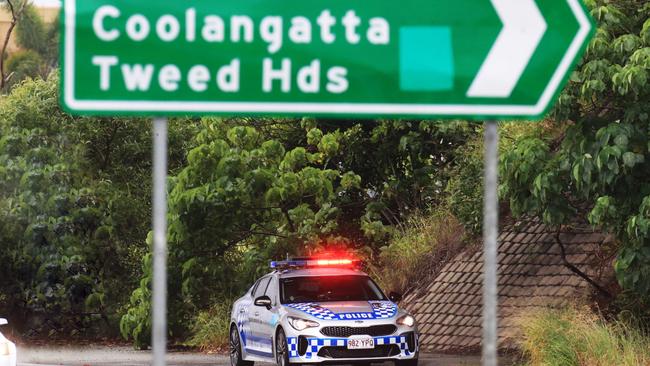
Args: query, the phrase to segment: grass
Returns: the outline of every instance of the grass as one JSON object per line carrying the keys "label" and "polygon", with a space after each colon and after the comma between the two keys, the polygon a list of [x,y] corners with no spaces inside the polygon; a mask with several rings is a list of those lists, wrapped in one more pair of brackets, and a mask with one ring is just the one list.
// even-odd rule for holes
{"label": "grass", "polygon": [[196,318],[192,332],[193,336],[185,343],[189,346],[199,348],[203,351],[220,351],[225,349],[228,345],[229,337],[230,315],[232,301],[225,301],[214,305],[209,310],[200,312]]}
{"label": "grass", "polygon": [[641,332],[634,327],[621,322],[607,322],[588,310],[567,309],[563,310],[546,310],[526,316],[520,321],[523,333],[521,346],[529,366],[645,366],[650,365],[650,339],[643,336]]}
{"label": "grass", "polygon": [[396,232],[388,245],[381,249],[380,264],[373,273],[385,290],[405,293],[421,280],[424,276],[435,272],[438,265],[446,263],[450,257],[457,254],[465,234],[463,227],[453,215],[446,211],[442,211],[431,215],[415,215]]}

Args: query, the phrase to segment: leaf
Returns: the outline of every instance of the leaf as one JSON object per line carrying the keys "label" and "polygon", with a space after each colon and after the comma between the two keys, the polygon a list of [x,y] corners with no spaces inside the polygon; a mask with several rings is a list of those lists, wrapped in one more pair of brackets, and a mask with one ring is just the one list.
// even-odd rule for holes
{"label": "leaf", "polygon": [[637,157],[635,153],[631,152],[626,152],[623,156],[623,161],[626,167],[627,166],[628,168],[632,168],[636,165],[637,161]]}

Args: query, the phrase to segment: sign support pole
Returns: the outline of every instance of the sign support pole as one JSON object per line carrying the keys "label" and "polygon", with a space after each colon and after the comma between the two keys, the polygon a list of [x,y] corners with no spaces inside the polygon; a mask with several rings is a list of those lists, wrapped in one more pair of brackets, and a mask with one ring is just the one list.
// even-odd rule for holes
{"label": "sign support pole", "polygon": [[152,334],[153,366],[165,366],[165,361],[167,341],[167,273],[167,189],[166,185],[167,177],[167,166],[168,122],[167,118],[155,118],[153,122],[153,250],[153,271]]}
{"label": "sign support pole", "polygon": [[483,366],[497,366],[498,314],[497,309],[498,305],[497,274],[497,260],[498,250],[497,246],[498,234],[498,199],[497,195],[498,185],[498,125],[496,121],[486,121],[485,126],[484,138],[485,150],[484,195],[484,222],[483,226],[484,242],[484,277],[483,300]]}

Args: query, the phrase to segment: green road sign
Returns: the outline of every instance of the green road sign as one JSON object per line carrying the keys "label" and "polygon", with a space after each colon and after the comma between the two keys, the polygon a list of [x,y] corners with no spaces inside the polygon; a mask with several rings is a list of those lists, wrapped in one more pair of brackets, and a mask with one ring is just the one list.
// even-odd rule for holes
{"label": "green road sign", "polygon": [[134,1],[130,0],[64,0],[64,23],[62,103],[68,111],[81,114],[148,115],[262,114],[400,116],[436,116],[477,118],[536,118],[542,116],[553,102],[594,29],[593,24],[579,0],[403,0],[399,1],[325,0],[239,0],[235,1],[187,0]]}

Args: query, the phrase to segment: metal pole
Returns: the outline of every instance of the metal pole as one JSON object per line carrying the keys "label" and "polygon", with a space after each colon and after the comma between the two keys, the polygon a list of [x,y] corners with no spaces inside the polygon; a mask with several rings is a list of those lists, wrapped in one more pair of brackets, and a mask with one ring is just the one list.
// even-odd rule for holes
{"label": "metal pole", "polygon": [[166,118],[155,118],[153,122],[153,237],[153,287],[152,316],[153,326],[152,332],[153,366],[165,366],[165,361],[167,337],[167,247],[167,190],[166,186],[167,174],[167,138],[168,122]]}
{"label": "metal pole", "polygon": [[497,366],[497,351],[498,327],[497,318],[498,314],[497,266],[498,210],[497,188],[498,184],[498,126],[496,121],[486,121],[485,126],[485,132],[484,141],[485,145],[484,202],[484,277],[483,300],[483,366]]}

